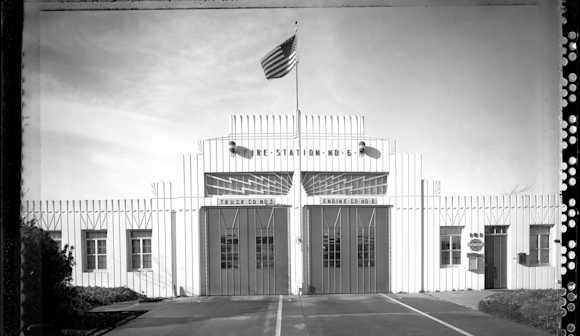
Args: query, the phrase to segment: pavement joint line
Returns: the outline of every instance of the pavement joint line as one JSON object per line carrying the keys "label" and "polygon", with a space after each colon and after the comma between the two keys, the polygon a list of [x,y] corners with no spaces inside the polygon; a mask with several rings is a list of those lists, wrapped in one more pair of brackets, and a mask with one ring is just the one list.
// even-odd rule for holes
{"label": "pavement joint line", "polygon": [[386,313],[355,313],[333,314],[310,314],[306,316],[296,314],[292,315],[286,315],[286,318],[310,318],[308,319],[317,318],[348,317],[353,317],[376,316],[400,315],[419,315],[414,312],[388,312],[390,313],[384,312]]}
{"label": "pavement joint line", "polygon": [[281,336],[282,313],[283,297],[282,295],[279,295],[278,305],[276,321],[275,336]]}
{"label": "pavement joint line", "polygon": [[452,325],[439,319],[417,309],[400,301],[390,297],[382,293],[378,294],[385,298],[406,308],[416,312],[423,316],[428,318],[455,331],[465,336],[474,336],[474,335],[470,333]]}
{"label": "pavement joint line", "polygon": [[[306,316],[298,314],[288,315],[284,316],[288,319],[289,318],[293,319],[296,318],[310,318],[308,319],[317,318],[350,317],[378,316],[403,315],[420,315],[415,312],[369,312],[367,313],[347,313],[325,314],[310,314]],[[463,311],[448,311],[446,312],[425,312],[427,313],[448,314],[471,315],[482,315],[484,314],[479,312]]]}

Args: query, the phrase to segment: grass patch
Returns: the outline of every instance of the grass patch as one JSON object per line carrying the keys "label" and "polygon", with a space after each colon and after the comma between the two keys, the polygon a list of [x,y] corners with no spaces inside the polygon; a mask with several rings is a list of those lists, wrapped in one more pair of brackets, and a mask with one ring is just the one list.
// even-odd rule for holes
{"label": "grass patch", "polygon": [[81,336],[89,334],[96,329],[101,329],[112,328],[118,323],[129,317],[135,317],[145,312],[143,311],[121,311],[99,312],[91,312],[90,310],[98,306],[107,305],[119,302],[149,300],[146,296],[125,287],[106,288],[102,287],[84,287],[76,286],[71,288],[71,306],[67,317],[62,319],[58,326],[64,335],[70,335]]}
{"label": "grass patch", "polygon": [[548,289],[546,290],[520,290],[497,293],[487,297],[479,303],[479,310],[495,316],[508,319],[534,327],[556,333],[558,330],[560,322],[560,303],[561,293],[555,289]]}
{"label": "grass patch", "polygon": [[26,329],[25,335],[55,335],[84,336],[89,335],[98,330],[103,331],[114,327],[118,324],[136,317],[144,313],[144,310],[114,311],[101,311],[97,312],[91,311],[95,307],[117,303],[130,301],[141,302],[157,302],[163,300],[163,298],[151,298],[125,287],[116,287],[112,288],[98,287],[88,287],[72,286],[65,292],[66,297],[63,302],[67,303],[60,314],[59,319],[52,324],[36,324],[32,325]]}
{"label": "grass patch", "polygon": [[146,296],[125,287],[103,288],[105,287],[74,287],[79,298],[84,304],[83,306],[89,310],[95,307],[120,302],[139,300],[145,300]]}

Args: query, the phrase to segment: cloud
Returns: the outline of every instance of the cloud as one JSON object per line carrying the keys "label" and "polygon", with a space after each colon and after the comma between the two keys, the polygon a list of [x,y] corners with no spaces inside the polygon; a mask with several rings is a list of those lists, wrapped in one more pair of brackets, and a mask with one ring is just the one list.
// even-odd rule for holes
{"label": "cloud", "polygon": [[[109,185],[112,194],[133,194],[152,179],[173,178],[175,159],[180,152],[195,152],[197,139],[225,134],[228,113],[292,113],[295,107],[294,74],[281,80],[266,81],[259,65],[259,58],[294,32],[292,22],[299,18],[300,108],[307,113],[324,114],[364,113],[367,117],[367,130],[371,135],[398,139],[404,150],[431,153],[424,165],[426,173],[445,181],[455,180],[456,191],[468,189],[472,161],[483,165],[481,173],[501,166],[500,175],[519,178],[509,183],[532,184],[533,173],[515,174],[523,170],[519,161],[507,166],[480,159],[496,152],[502,159],[524,145],[539,144],[533,132],[545,129],[543,112],[557,106],[557,98],[542,92],[553,85],[542,80],[550,74],[539,65],[551,66],[550,61],[535,54],[547,43],[548,34],[539,34],[535,8],[422,8],[310,9],[88,12],[43,12],[36,18],[28,17],[25,33],[27,104],[38,108],[29,108],[31,129],[38,129],[41,144],[31,153],[42,152],[42,174],[46,195],[105,195]],[[546,152],[551,145],[543,144],[535,155],[553,158]],[[479,187],[490,189],[501,185],[502,181],[493,181]],[[452,170],[448,164],[450,154],[458,158]],[[68,190],[58,190],[65,182]],[[73,177],[76,184],[66,182]]]}

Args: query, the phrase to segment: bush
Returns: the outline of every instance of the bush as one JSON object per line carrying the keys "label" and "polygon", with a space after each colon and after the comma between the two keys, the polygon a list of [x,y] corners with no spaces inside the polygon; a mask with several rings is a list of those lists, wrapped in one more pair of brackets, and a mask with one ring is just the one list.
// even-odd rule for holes
{"label": "bush", "polygon": [[68,316],[75,311],[75,306],[79,302],[75,302],[74,289],[70,287],[70,283],[74,261],[72,254],[72,247],[66,246],[61,250],[56,242],[44,231],[34,225],[34,221],[21,224],[22,258],[23,324],[25,329],[32,324],[51,324],[58,325]]}
{"label": "bush", "polygon": [[143,295],[124,287],[111,288],[93,287],[79,287],[71,286],[72,272],[74,261],[72,254],[73,247],[67,245],[61,250],[56,242],[50,238],[49,234],[40,228],[36,227],[34,221],[21,223],[22,256],[23,326],[25,331],[32,327],[27,334],[36,334],[47,335],[47,331],[56,336],[59,329],[108,326],[124,314],[88,313],[95,306],[111,304],[115,302],[145,299]]}
{"label": "bush", "polygon": [[521,322],[534,327],[552,331],[559,329],[560,317],[559,301],[561,293],[557,290],[549,290],[522,290],[512,291],[494,294],[486,298],[479,303],[479,309],[489,314],[513,320],[517,322]]}
{"label": "bush", "polygon": [[125,287],[106,288],[102,287],[74,287],[77,296],[84,306],[92,308],[93,307],[102,305],[106,305],[117,302],[130,301],[144,299],[145,296]]}

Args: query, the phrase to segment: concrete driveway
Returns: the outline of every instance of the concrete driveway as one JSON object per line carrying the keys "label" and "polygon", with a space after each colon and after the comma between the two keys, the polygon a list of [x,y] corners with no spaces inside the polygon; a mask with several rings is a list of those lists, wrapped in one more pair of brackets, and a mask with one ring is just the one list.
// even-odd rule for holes
{"label": "concrete driveway", "polygon": [[505,320],[496,318],[469,308],[426,295],[379,294],[371,296],[340,295],[320,296],[223,297],[184,298],[171,301],[130,307],[130,309],[150,309],[149,312],[107,334],[109,336],[117,336],[214,335],[218,336],[233,335],[305,336],[324,335],[391,335],[395,336],[418,335],[436,336],[441,335],[488,336],[508,335],[545,336],[550,334],[536,329]]}

